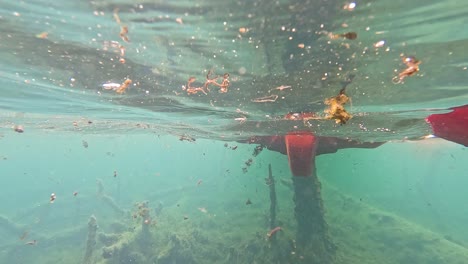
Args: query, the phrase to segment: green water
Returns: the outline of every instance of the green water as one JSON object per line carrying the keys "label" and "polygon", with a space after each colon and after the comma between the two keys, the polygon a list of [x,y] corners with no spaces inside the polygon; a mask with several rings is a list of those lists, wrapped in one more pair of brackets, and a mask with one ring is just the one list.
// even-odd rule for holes
{"label": "green water", "polygon": [[[245,161],[252,157],[253,147],[229,142],[229,146],[238,145],[236,151],[225,147],[222,142],[202,140],[189,144],[170,136],[137,135],[46,134],[38,130],[22,134],[9,133],[2,138],[2,173],[5,184],[1,194],[3,205],[2,215],[14,223],[15,231],[7,224],[2,225],[2,258],[17,263],[36,261],[40,263],[81,263],[85,249],[87,220],[92,215],[96,216],[99,227],[98,232],[122,234],[120,240],[129,241],[129,252],[106,261],[101,258],[103,242],[99,241],[93,254],[97,263],[132,263],[133,258],[142,263],[166,263],[166,258],[194,263],[267,263],[271,261],[271,242],[266,239],[268,229],[269,191],[264,179],[268,174],[267,164],[271,163],[277,183],[278,207],[278,222],[284,229],[277,239],[288,246],[287,241],[294,238],[295,226],[291,186],[287,184],[291,177],[285,156],[265,150],[257,156],[246,174],[242,170]],[[437,259],[434,263],[463,263],[466,256],[467,232],[465,222],[467,213],[464,209],[466,174],[466,150],[454,144],[435,141],[413,143],[390,143],[375,150],[345,150],[335,154],[318,156],[317,164],[330,232],[338,247],[338,263],[428,263]],[[153,224],[149,226],[151,238],[140,242],[141,218],[134,219],[132,215],[138,211],[134,203],[148,201]],[[98,193],[97,181],[101,181],[106,195],[112,197],[124,213],[115,210]],[[55,192],[57,197],[53,204],[49,203],[49,194]],[[27,246],[23,243],[35,239],[39,240],[35,246]],[[179,248],[172,238],[176,237],[184,245]],[[304,262],[295,256],[289,262]],[[29,232],[23,241],[19,239],[25,231]],[[82,140],[88,142],[88,148],[83,147]],[[251,205],[244,204],[248,198],[252,201]],[[252,248],[252,252],[246,252],[246,248]]]}
{"label": "green water", "polygon": [[[53,2],[42,0],[12,2],[0,0],[0,200],[0,263],[322,263],[321,249],[299,244],[295,192],[287,156],[268,148],[254,155],[256,144],[241,144],[258,135],[275,136],[298,130],[306,130],[320,136],[343,138],[364,142],[387,142],[375,149],[342,149],[335,153],[316,156],[316,165],[323,207],[323,216],[333,248],[331,263],[467,263],[468,255],[468,191],[468,150],[461,145],[440,139],[423,139],[433,131],[425,119],[428,115],[466,104],[468,97],[467,79],[468,55],[465,48],[468,34],[464,29],[468,4],[461,0],[433,1],[357,1],[354,10],[344,10],[345,1],[310,0],[284,1],[77,1]],[[345,90],[352,101],[344,107],[354,116],[345,125],[338,125],[332,120],[287,121],[283,117],[286,113],[308,111],[323,117],[325,99],[336,95],[350,75],[356,76]],[[197,78],[195,85],[202,86],[210,69],[217,74],[230,73],[230,85],[227,93],[220,93],[214,85],[207,94],[188,94],[182,89],[191,75]],[[398,85],[391,82],[405,67],[400,56],[414,56],[421,60],[420,71]],[[276,222],[271,224],[269,173],[270,163],[276,188]],[[102,88],[105,83],[122,83],[129,78],[133,84],[122,94]],[[330,39],[329,33],[358,32],[357,40]],[[277,94],[277,101],[258,103],[254,99]],[[119,35],[122,24],[128,26],[128,44]],[[282,230],[269,237],[267,232],[278,225]],[[24,133],[14,132],[14,126],[23,126]],[[380,40],[386,40],[383,47],[372,46]],[[48,32],[47,38],[37,37],[42,32]],[[125,46],[125,55],[117,46]],[[283,90],[274,88],[292,86]]]}

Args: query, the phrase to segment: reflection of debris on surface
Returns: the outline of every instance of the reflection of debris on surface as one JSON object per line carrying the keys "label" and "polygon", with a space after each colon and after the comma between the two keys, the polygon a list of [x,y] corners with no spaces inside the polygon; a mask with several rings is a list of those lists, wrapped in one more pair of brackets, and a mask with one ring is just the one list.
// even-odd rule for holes
{"label": "reflection of debris on surface", "polygon": [[396,84],[401,83],[403,82],[406,77],[411,76],[418,72],[419,70],[419,64],[422,62],[413,57],[414,56],[410,56],[406,57],[403,57],[403,63],[408,67],[402,71],[396,76],[392,79],[392,82]]}
{"label": "reflection of debris on surface", "polygon": [[199,92],[201,92],[205,94],[205,95],[210,91],[209,86],[210,85],[214,85],[220,88],[219,92],[222,93],[226,93],[228,90],[229,85],[230,87],[229,75],[230,74],[226,73],[222,76],[223,80],[219,84],[217,81],[221,76],[216,75],[212,77],[212,70],[209,70],[206,76],[206,80],[203,86],[204,87],[193,87],[191,84],[197,79],[194,77],[190,77],[188,80],[187,87],[183,86],[181,88],[189,94],[195,94]]}
{"label": "reflection of debris on surface", "polygon": [[266,96],[262,97],[253,99],[250,101],[258,103],[270,102],[274,102],[278,99],[278,95],[272,94],[274,95]]}
{"label": "reflection of debris on surface", "polygon": [[181,135],[179,138],[180,141],[182,141],[195,142],[196,140],[196,139],[188,135],[184,134],[185,135]]}
{"label": "reflection of debris on surface", "polygon": [[328,32],[328,37],[333,40],[341,38],[345,38],[351,40],[353,40],[357,38],[357,33],[355,32],[349,32],[341,34],[335,34],[330,32],[329,34]]}
{"label": "reflection of debris on surface", "polygon": [[326,114],[325,118],[328,119],[333,119],[335,120],[337,124],[345,124],[352,116],[345,110],[344,106],[350,99],[345,93],[345,88],[341,89],[339,95],[329,98],[328,98],[323,102],[329,107],[324,111]]}

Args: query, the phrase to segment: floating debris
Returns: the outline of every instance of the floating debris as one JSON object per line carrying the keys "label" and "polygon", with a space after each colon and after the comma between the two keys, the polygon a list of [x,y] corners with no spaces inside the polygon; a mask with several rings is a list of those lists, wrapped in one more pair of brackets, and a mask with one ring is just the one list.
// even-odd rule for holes
{"label": "floating debris", "polygon": [[36,34],[36,38],[42,39],[46,39],[48,38],[48,34],[50,33],[47,32],[42,32],[38,34]]}
{"label": "floating debris", "polygon": [[279,97],[278,95],[274,94],[272,95],[266,96],[253,99],[250,101],[257,103],[273,102],[277,102],[276,101]]}
{"label": "floating debris", "polygon": [[192,84],[196,79],[195,77],[190,77],[188,80],[187,86],[182,86],[182,89],[188,93],[189,94],[195,94],[199,92],[203,92],[206,96],[208,91],[210,91],[209,87],[210,85],[214,85],[220,88],[219,91],[221,93],[227,93],[228,89],[230,85],[229,77],[229,73],[225,73],[222,77],[223,79],[220,84],[217,81],[221,76],[216,75],[212,77],[213,71],[209,70],[206,76],[206,80],[203,86],[204,87],[193,87]]}
{"label": "floating debris", "polygon": [[262,151],[264,147],[263,145],[259,145],[255,147],[254,150],[252,154],[254,157],[258,156]]}
{"label": "floating debris", "polygon": [[250,31],[249,30],[249,29],[244,27],[240,27],[238,31],[239,31],[240,34],[244,34]]}
{"label": "floating debris", "polygon": [[197,79],[194,77],[189,77],[188,81],[187,82],[187,86],[182,86],[182,89],[188,93],[189,94],[198,94],[196,93],[201,92],[206,95],[207,95],[207,93],[204,89],[203,87],[192,87],[191,84]]}
{"label": "floating debris", "polygon": [[21,125],[15,125],[13,128],[14,131],[18,133],[23,133],[24,131],[24,127]]}
{"label": "floating debris", "polygon": [[282,85],[277,87],[276,87],[269,90],[268,92],[270,92],[274,90],[277,90],[282,91],[288,89],[292,89],[292,86]]}
{"label": "floating debris", "polygon": [[418,72],[419,70],[419,65],[421,62],[413,56],[409,56],[407,57],[403,57],[402,59],[403,63],[408,67],[402,71],[396,76],[392,79],[393,84],[398,84],[403,82],[406,77],[411,76]]}
{"label": "floating debris", "polygon": [[244,203],[247,205],[251,205],[252,203],[250,199],[248,198],[246,202]]}
{"label": "floating debris", "polygon": [[113,14],[114,18],[119,26],[121,27],[121,31],[120,31],[119,35],[123,41],[127,42],[131,42],[130,41],[127,35],[129,31],[127,26],[122,24],[121,20],[118,14],[119,10],[117,7],[115,10],[114,8],[114,12]]}
{"label": "floating debris", "polygon": [[32,246],[37,245],[37,240],[31,240],[33,241],[29,241],[24,244],[26,245],[31,245]]}
{"label": "floating debris", "polygon": [[225,142],[224,147],[229,148],[232,150],[235,150],[239,147],[237,145],[233,146],[229,146],[227,142],[226,144]]}
{"label": "floating debris", "polygon": [[130,43],[130,41],[127,35],[129,31],[128,32],[128,27],[124,25],[122,27],[121,25],[121,30],[119,34],[119,35],[122,39],[124,41],[128,43],[129,41]]}
{"label": "floating debris", "polygon": [[132,82],[132,80],[130,79],[126,79],[122,84],[116,83],[106,83],[102,85],[103,89],[108,90],[113,90],[117,93],[121,94],[125,92],[126,90]]}
{"label": "floating debris", "polygon": [[56,194],[54,193],[53,192],[50,196],[50,203],[54,203],[54,202],[56,199]]}
{"label": "floating debris", "polygon": [[180,141],[182,141],[195,142],[196,140],[196,139],[188,135],[181,135],[179,138]]}
{"label": "floating debris", "polygon": [[351,40],[353,40],[357,38],[357,33],[355,32],[346,32],[348,33],[338,34],[330,33],[329,32],[328,37],[333,40],[335,39],[344,38]]}
{"label": "floating debris", "polygon": [[337,124],[345,124],[348,120],[352,118],[352,115],[347,112],[344,107],[344,103],[345,104],[350,101],[350,98],[345,94],[345,90],[343,87],[338,95],[333,97],[328,98],[323,102],[327,105],[329,105],[329,107],[323,111],[326,113],[325,119],[334,119]]}
{"label": "floating debris", "polygon": [[277,233],[277,232],[282,230],[283,229],[279,226],[278,226],[274,228],[267,233],[267,237],[268,239],[273,238],[271,237]]}
{"label": "floating debris", "polygon": [[376,48],[384,47],[383,46],[385,45],[385,41],[383,40],[381,40],[377,42],[372,45]]}
{"label": "floating debris", "polygon": [[245,123],[245,122],[247,119],[247,117],[243,116],[244,117],[234,118],[235,121],[239,122],[239,124],[241,124]]}
{"label": "floating debris", "polygon": [[349,11],[353,11],[355,9],[356,5],[356,3],[354,2],[350,2],[352,3],[346,3],[343,7],[343,9]]}
{"label": "floating debris", "polygon": [[24,240],[29,234],[29,231],[25,230],[27,231],[24,231],[22,235],[20,236],[20,240]]}
{"label": "floating debris", "polygon": [[132,80],[130,79],[126,79],[123,84],[114,91],[119,94],[123,94],[132,82]]}
{"label": "floating debris", "polygon": [[230,85],[229,76],[231,76],[227,73],[226,72],[223,76],[223,80],[219,86],[216,82],[215,84],[220,87],[220,88],[219,92],[222,93],[227,93],[228,89],[228,88]]}
{"label": "floating debris", "polygon": [[83,140],[82,139],[82,144],[84,148],[88,148],[88,146],[89,146],[87,141]]}

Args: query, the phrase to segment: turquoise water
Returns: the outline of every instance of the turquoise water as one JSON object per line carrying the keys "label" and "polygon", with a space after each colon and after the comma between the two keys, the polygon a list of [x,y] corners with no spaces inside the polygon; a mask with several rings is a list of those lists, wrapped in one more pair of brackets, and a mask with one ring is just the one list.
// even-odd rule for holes
{"label": "turquoise water", "polygon": [[[467,104],[468,31],[462,29],[467,21],[468,4],[461,0],[433,1],[357,1],[354,9],[350,2],[318,0],[304,1],[71,1],[53,2],[41,0],[13,2],[0,0],[0,164],[2,208],[0,212],[0,263],[465,263],[468,258],[467,198],[468,172],[466,147],[438,138],[426,139],[433,132],[425,119],[429,114],[446,112],[450,108]],[[282,135],[295,130],[307,130],[318,136],[386,143],[374,149],[347,149],[316,157],[317,176],[321,184],[322,213],[334,248],[331,259],[322,260],[316,241],[299,245],[295,192],[299,191],[293,182],[286,155],[266,148],[254,155],[255,144],[243,144],[254,136]],[[345,89],[351,100],[344,108],[354,116],[343,126],[324,118],[325,99],[336,96],[350,76],[355,76]],[[229,73],[230,86],[225,94],[213,83],[205,93],[187,94],[189,77],[197,78],[191,86],[202,87],[210,70],[213,76]],[[418,72],[396,84],[391,80],[406,68],[401,59],[411,55],[421,61]],[[275,225],[271,223],[270,185],[266,184],[269,163],[275,179],[277,202]],[[314,111],[319,118],[303,121],[284,120],[285,113]],[[105,87],[113,82],[118,88],[128,79],[133,81],[122,94]],[[357,32],[355,41],[335,35],[347,32]],[[283,229],[270,238],[266,235],[276,225]]]}

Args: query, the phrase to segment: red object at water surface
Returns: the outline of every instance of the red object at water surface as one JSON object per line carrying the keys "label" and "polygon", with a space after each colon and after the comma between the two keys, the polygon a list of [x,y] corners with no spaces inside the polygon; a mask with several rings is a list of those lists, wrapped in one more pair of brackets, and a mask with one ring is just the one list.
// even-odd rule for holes
{"label": "red object at water surface", "polygon": [[[345,139],[334,137],[318,136],[310,131],[292,131],[284,135],[260,136],[253,136],[245,142],[252,144],[260,144],[269,149],[284,154],[288,156],[289,165],[293,176],[306,177],[310,176],[315,173],[315,156],[323,154],[334,153],[343,148],[375,148],[385,143],[383,142],[361,142],[349,139]],[[301,120],[312,119],[316,117],[315,113],[302,112],[300,113],[289,113],[283,119],[290,120]]]}
{"label": "red object at water surface", "polygon": [[314,162],[316,154],[317,142],[317,137],[313,133],[306,131],[296,131],[287,133],[285,136],[286,150],[291,171],[294,176],[301,176],[305,177],[311,175],[312,166],[314,166]]}
{"label": "red object at water surface", "polygon": [[431,124],[434,135],[441,138],[464,145],[464,146],[468,147],[468,105],[463,106],[451,108],[453,111],[448,113],[440,114],[433,114],[427,117],[426,121]]}
{"label": "red object at water surface", "polygon": [[[383,142],[361,142],[349,139],[345,139],[334,137],[318,136],[309,131],[293,131],[284,135],[262,136],[255,136],[246,141],[253,144],[260,144],[271,150],[287,155],[291,171],[294,176],[301,176],[305,177],[310,176],[314,173],[315,167],[315,157],[322,154],[335,153],[340,149],[349,148],[375,148],[385,143]],[[451,108],[452,112],[441,114],[433,114],[427,117],[426,121],[431,124],[434,135],[441,138],[464,145],[468,147],[468,105]],[[288,120],[301,120],[314,117],[314,113],[290,113],[284,117]]]}

